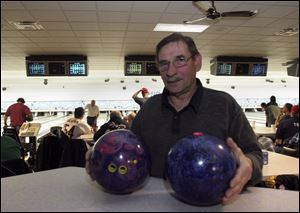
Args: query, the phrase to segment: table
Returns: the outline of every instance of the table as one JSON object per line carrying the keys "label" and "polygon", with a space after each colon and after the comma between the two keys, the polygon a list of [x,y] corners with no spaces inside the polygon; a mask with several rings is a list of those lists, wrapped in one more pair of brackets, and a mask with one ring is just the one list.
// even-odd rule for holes
{"label": "table", "polygon": [[84,168],[74,167],[65,167],[57,169],[16,176],[1,179],[1,211],[72,211],[108,211],[116,211],[120,212],[125,211],[129,212],[156,211],[182,211],[186,212],[195,211],[199,212],[206,211],[223,211],[227,212],[240,211],[294,211],[299,212],[299,192],[295,191],[280,190],[267,188],[251,187],[240,195],[238,200],[228,205],[218,205],[207,207],[199,207],[186,204],[176,199],[168,192],[162,179],[151,177],[145,186],[141,189],[133,193],[125,195],[116,195],[103,192],[96,182],[91,181]]}
{"label": "table", "polygon": [[255,126],[254,128],[253,126],[253,130],[257,136],[268,136],[275,137],[276,132],[276,128],[270,127]]}
{"label": "table", "polygon": [[93,146],[95,142],[93,136],[94,138],[94,133],[90,133],[88,134],[84,134],[80,136],[80,139],[83,139],[89,146]]}
{"label": "table", "polygon": [[285,155],[273,152],[268,151],[268,164],[263,166],[263,169],[262,173],[264,177],[276,175],[288,174],[292,174],[299,175],[299,158],[292,157]]}
{"label": "table", "polygon": [[88,142],[93,142],[94,140],[93,136],[94,138],[94,133],[90,133],[88,134],[84,134],[80,136],[80,139],[82,139]]}

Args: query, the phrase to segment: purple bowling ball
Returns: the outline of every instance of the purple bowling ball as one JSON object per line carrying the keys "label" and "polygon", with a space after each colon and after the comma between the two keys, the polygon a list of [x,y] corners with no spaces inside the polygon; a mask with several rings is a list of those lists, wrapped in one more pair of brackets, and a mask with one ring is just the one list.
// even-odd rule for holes
{"label": "purple bowling ball", "polygon": [[95,179],[98,184],[102,186],[105,191],[110,193],[123,194],[130,193],[137,190],[143,186],[149,176],[151,163],[150,156],[142,142],[135,134],[128,130],[121,129],[119,130],[115,130],[108,132],[98,139],[94,146],[93,145],[92,154],[90,160],[91,169],[95,176]]}
{"label": "purple bowling ball", "polygon": [[218,204],[221,202],[226,190],[229,186],[229,183],[235,174],[237,164],[234,156],[224,141],[212,136],[198,132],[193,135],[182,138],[171,148],[166,161],[165,174],[168,185],[171,186],[173,195],[180,200],[193,205],[206,206]]}

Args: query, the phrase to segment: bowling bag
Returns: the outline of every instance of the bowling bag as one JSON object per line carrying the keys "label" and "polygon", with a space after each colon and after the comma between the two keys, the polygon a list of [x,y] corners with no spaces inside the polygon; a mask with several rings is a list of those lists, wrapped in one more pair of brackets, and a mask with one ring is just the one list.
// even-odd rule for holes
{"label": "bowling bag", "polygon": [[123,124],[116,124],[116,123],[112,121],[113,122],[109,122],[108,125],[108,127],[106,131],[107,132],[118,129],[126,129],[126,126]]}
{"label": "bowling bag", "polygon": [[275,180],[275,185],[278,190],[279,188],[282,189],[290,190],[299,191],[299,177],[295,175],[278,175]]}

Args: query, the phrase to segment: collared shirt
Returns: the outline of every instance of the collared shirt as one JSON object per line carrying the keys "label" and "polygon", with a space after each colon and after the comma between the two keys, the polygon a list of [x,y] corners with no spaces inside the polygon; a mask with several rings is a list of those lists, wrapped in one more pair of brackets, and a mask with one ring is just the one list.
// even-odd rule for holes
{"label": "collared shirt", "polygon": [[92,106],[91,104],[87,104],[85,108],[86,109],[88,109],[88,116],[91,117],[97,117],[99,114],[100,113],[99,108],[97,105]]}
{"label": "collared shirt", "polygon": [[138,113],[133,122],[131,129],[135,134],[137,134],[149,149],[152,161],[151,175],[158,177],[163,177],[165,160],[170,149],[179,139],[187,135],[191,135],[195,132],[202,132],[205,134],[209,134],[224,140],[231,136],[242,150],[253,162],[255,173],[252,180],[256,182],[260,180],[261,176],[262,160],[261,151],[258,146],[256,137],[243,111],[234,98],[227,93],[206,88],[203,87],[199,79],[197,79],[197,89],[190,102],[185,108],[178,112],[168,103],[168,91],[164,90],[162,94],[151,96]]}
{"label": "collared shirt", "polygon": [[5,114],[6,116],[10,116],[11,126],[15,127],[19,127],[22,126],[23,123],[26,122],[26,116],[31,115],[32,113],[30,110],[28,106],[27,106],[22,103],[16,103],[12,105],[10,105]]}

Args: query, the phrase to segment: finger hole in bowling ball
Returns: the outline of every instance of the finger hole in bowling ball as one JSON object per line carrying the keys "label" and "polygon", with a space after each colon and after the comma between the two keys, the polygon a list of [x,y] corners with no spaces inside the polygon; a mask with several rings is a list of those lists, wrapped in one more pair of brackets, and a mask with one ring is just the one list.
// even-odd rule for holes
{"label": "finger hole in bowling ball", "polygon": [[129,130],[119,129],[105,133],[102,137],[100,137],[93,147],[90,162],[90,166],[96,181],[105,192],[116,194],[126,194],[131,193],[143,187],[146,183],[150,173],[151,161],[149,153],[141,140]]}

